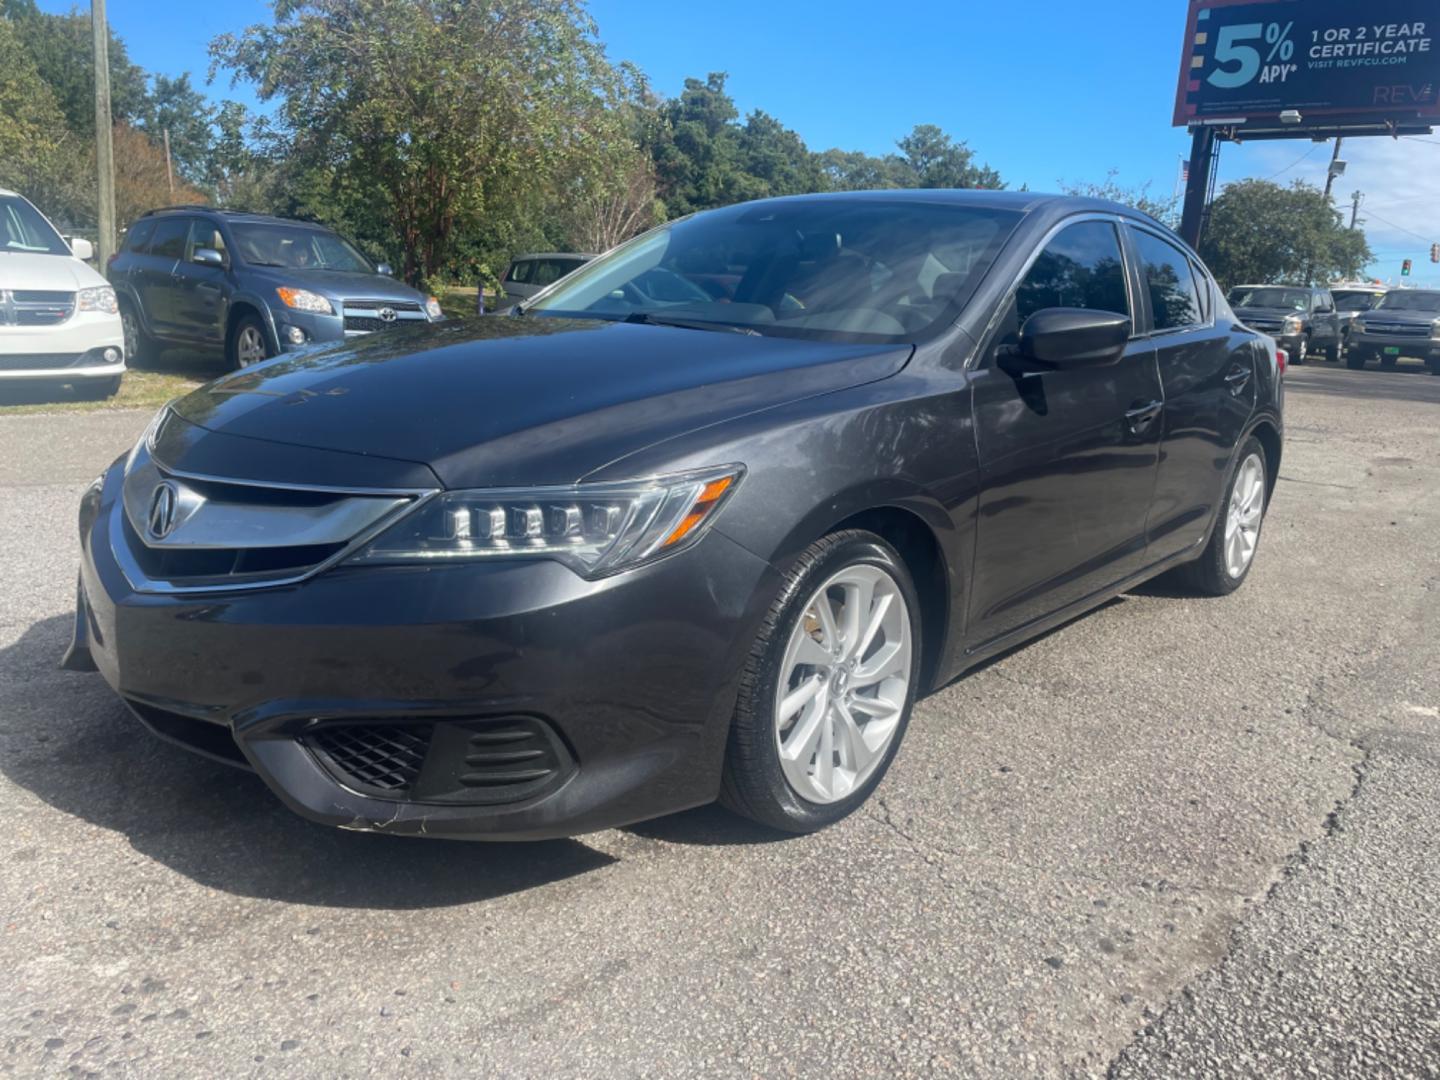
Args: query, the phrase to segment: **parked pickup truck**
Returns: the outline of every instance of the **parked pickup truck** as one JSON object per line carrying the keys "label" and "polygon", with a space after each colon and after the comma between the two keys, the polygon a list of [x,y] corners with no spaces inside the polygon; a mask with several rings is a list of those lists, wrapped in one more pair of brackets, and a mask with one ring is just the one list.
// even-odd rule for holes
{"label": "parked pickup truck", "polygon": [[1227,298],[1238,319],[1245,325],[1275,338],[1294,364],[1303,364],[1311,353],[1320,352],[1331,361],[1338,361],[1343,341],[1341,320],[1329,290],[1321,287],[1276,285],[1241,285],[1230,289]]}

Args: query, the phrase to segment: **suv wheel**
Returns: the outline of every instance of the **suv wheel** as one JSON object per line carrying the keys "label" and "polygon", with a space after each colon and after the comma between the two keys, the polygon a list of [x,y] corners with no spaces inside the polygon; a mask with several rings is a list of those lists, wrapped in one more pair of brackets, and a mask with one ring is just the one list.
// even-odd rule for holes
{"label": "suv wheel", "polygon": [[1347,368],[1353,370],[1359,370],[1365,367],[1367,360],[1367,354],[1360,349],[1354,346],[1347,346],[1345,359]]}
{"label": "suv wheel", "polygon": [[1294,354],[1291,358],[1291,362],[1298,365],[1304,364],[1309,353],[1310,340],[1308,334],[1300,338]]}
{"label": "suv wheel", "polygon": [[154,358],[157,352],[153,339],[142,329],[137,312],[129,301],[120,300],[120,314],[126,363],[140,365]]}
{"label": "suv wheel", "polygon": [[241,317],[233,326],[227,345],[227,360],[232,369],[239,370],[261,362],[273,355],[263,325],[258,316],[248,314]]}
{"label": "suv wheel", "polygon": [[805,550],[788,571],[785,585],[766,617],[743,672],[727,753],[720,801],[735,812],[777,829],[798,833],[815,831],[848,815],[865,801],[886,773],[904,735],[917,689],[921,651],[919,605],[910,574],[896,551],[880,537],[857,529],[829,535]]}
{"label": "suv wheel", "polygon": [[1333,363],[1337,362],[1341,359],[1342,343],[1338,338],[1326,348],[1324,355],[1327,361]]}
{"label": "suv wheel", "polygon": [[1393,368],[1397,365],[1399,357],[1394,354],[1380,354],[1379,362],[1382,368]]}

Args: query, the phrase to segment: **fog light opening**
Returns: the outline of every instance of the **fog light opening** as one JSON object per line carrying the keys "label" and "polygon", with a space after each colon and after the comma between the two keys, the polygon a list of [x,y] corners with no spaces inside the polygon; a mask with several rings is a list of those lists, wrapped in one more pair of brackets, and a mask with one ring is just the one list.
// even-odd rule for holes
{"label": "fog light opening", "polygon": [[103,357],[104,362],[110,364],[118,363],[121,359],[121,354],[119,350],[113,347],[109,347],[104,350]]}
{"label": "fog light opening", "polygon": [[297,345],[306,343],[306,335],[304,330],[295,326],[288,326],[285,330],[285,336],[288,343]]}

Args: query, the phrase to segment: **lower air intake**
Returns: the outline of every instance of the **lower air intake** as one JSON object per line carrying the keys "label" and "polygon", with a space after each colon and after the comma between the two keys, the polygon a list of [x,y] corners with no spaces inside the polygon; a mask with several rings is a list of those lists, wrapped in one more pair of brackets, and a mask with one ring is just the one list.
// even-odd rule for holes
{"label": "lower air intake", "polygon": [[308,732],[303,740],[334,779],[358,793],[411,802],[459,804],[499,804],[534,798],[559,788],[576,769],[573,757],[550,724],[536,717],[514,716],[480,720],[463,718],[404,722],[329,722]]}

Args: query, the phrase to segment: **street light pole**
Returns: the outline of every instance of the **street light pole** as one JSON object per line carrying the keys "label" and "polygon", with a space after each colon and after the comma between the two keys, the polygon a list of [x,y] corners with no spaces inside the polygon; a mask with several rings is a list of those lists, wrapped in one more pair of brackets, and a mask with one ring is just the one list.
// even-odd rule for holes
{"label": "street light pole", "polygon": [[1335,179],[1337,175],[1336,166],[1341,151],[1342,137],[1337,136],[1335,140],[1334,149],[1324,189],[1327,201],[1331,194],[1331,190]]}
{"label": "street light pole", "polygon": [[98,258],[102,271],[115,251],[116,235],[112,118],[108,63],[108,28],[104,0],[92,0],[92,17],[95,87],[96,153],[98,192]]}
{"label": "street light pole", "polygon": [[1361,202],[1364,196],[1363,192],[1356,190],[1352,195],[1352,210],[1350,222],[1350,229],[1354,230],[1357,226],[1358,213]]}

